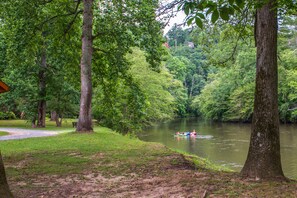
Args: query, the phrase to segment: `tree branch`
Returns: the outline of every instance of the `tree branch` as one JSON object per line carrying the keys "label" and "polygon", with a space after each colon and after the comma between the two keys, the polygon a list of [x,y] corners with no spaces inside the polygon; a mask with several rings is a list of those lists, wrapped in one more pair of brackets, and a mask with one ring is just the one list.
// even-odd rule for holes
{"label": "tree branch", "polygon": [[177,8],[175,11],[176,6],[180,4],[183,0],[174,0],[173,2],[161,4],[157,10],[156,15],[157,19],[158,17],[160,21],[166,21],[163,23],[163,27],[166,27],[169,23],[171,18],[175,17],[178,11]]}
{"label": "tree branch", "polygon": [[217,64],[222,65],[229,61],[230,59],[234,59],[235,54],[237,50],[238,44],[240,40],[241,39],[242,39],[244,32],[245,29],[248,23],[248,9],[245,9],[242,14],[243,14],[243,17],[239,20],[237,24],[239,24],[243,23],[243,26],[239,32],[239,34],[236,40],[235,45],[233,48],[232,52],[229,57],[222,61],[219,61],[213,64]]}
{"label": "tree branch", "polygon": [[[56,15],[44,21],[37,26],[41,28],[39,29],[42,29],[43,25],[51,21],[56,19],[56,18],[69,16],[74,15],[75,15],[74,19],[69,23],[73,23],[71,25],[75,22],[74,21],[78,14],[82,12],[82,10],[80,10],[78,11],[79,6],[81,2],[81,0],[77,0],[77,3],[75,9],[71,12],[66,14],[62,14]],[[49,0],[47,1],[48,3],[52,1],[53,0]]]}
{"label": "tree branch", "polygon": [[68,23],[67,27],[64,31],[64,35],[66,35],[69,31],[74,23],[78,15],[84,11],[82,10],[80,10],[76,12],[72,20]]}

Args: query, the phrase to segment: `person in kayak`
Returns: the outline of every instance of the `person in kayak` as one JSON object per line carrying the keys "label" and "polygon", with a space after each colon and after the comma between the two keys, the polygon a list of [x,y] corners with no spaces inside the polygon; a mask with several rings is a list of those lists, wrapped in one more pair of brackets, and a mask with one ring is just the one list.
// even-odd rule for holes
{"label": "person in kayak", "polygon": [[192,135],[190,136],[196,136],[197,134],[194,128],[193,130],[190,134]]}

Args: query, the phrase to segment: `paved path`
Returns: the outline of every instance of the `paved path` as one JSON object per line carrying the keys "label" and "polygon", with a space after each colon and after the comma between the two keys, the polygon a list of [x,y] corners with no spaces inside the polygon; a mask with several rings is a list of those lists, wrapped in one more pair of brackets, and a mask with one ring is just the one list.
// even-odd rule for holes
{"label": "paved path", "polygon": [[39,130],[22,129],[18,128],[0,128],[0,131],[7,132],[10,134],[5,136],[0,136],[0,141],[5,140],[23,139],[28,138],[37,137],[54,136],[64,132],[70,132],[65,130],[63,131],[57,131]]}

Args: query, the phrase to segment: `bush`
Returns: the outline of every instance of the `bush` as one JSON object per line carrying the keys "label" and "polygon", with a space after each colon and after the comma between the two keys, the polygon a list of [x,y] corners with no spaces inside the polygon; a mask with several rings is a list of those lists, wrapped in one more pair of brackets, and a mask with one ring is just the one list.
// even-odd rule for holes
{"label": "bush", "polygon": [[0,120],[5,120],[16,119],[16,115],[12,112],[10,111],[8,112],[0,112]]}

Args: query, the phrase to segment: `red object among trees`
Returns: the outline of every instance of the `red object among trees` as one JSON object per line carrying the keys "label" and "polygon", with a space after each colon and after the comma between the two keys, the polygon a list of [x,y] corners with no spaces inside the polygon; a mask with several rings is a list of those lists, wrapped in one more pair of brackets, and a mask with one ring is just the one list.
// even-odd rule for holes
{"label": "red object among trees", "polygon": [[9,88],[4,82],[0,81],[0,93],[1,93],[9,91]]}

